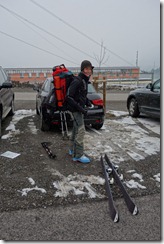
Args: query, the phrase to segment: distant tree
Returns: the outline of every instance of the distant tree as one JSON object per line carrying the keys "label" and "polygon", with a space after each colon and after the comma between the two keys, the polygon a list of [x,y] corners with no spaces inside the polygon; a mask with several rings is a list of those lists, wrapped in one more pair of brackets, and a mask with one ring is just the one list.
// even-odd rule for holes
{"label": "distant tree", "polygon": [[101,68],[103,64],[107,63],[107,62],[109,58],[109,57],[110,56],[106,57],[106,48],[103,44],[103,41],[101,41],[101,43],[100,54],[98,55],[94,54],[95,58],[96,62],[97,60],[99,71],[98,72],[98,76],[99,76],[101,72]]}

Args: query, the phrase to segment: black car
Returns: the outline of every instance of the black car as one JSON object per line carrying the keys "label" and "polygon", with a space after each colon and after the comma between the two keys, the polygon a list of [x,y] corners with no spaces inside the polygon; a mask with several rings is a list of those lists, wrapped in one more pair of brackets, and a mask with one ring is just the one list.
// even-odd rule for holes
{"label": "black car", "polygon": [[136,90],[131,91],[127,99],[127,108],[129,112],[129,115],[133,117],[137,117],[141,114],[140,113],[148,114],[146,115],[157,118],[160,118],[160,79],[159,79],[153,83],[154,84],[150,83],[144,88],[134,89]]}
{"label": "black car", "polygon": [[[56,106],[56,101],[54,89],[53,78],[50,77],[45,80],[41,88],[37,87],[39,86],[34,86],[34,90],[38,91],[37,92],[36,99],[36,113],[41,116],[40,117],[41,122],[40,127],[43,131],[49,130],[52,124],[61,126],[60,112],[58,110]],[[92,105],[92,106],[88,108],[87,116],[84,117],[85,126],[86,125],[92,125],[92,127],[98,130],[99,129],[103,126],[104,120],[104,110],[103,101],[100,96],[96,91],[91,83],[89,83],[88,88],[88,92],[87,96],[90,101],[91,101]],[[70,126],[72,125],[72,120],[70,112],[66,112],[67,123],[69,127]]]}
{"label": "black car", "polygon": [[12,84],[9,80],[8,77],[2,67],[0,65],[0,137],[1,139],[1,133],[2,120],[4,120],[7,115],[13,115],[14,113],[14,94],[11,88],[12,88]]}

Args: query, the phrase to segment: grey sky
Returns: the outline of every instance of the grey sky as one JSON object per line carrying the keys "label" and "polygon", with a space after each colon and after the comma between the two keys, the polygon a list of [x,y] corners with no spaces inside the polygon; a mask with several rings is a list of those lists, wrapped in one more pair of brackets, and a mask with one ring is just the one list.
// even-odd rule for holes
{"label": "grey sky", "polygon": [[[136,54],[138,50],[138,65],[143,69],[147,70],[160,67],[160,1],[158,0],[78,0],[33,0],[37,3],[41,5],[56,15],[57,17],[52,16],[52,15],[39,7],[30,0],[0,0],[0,37],[1,43],[0,47],[1,59],[0,65],[5,68],[12,67],[52,67],[55,65],[63,63],[68,66],[79,66],[83,59],[88,59],[92,62],[94,66],[98,66],[95,56],[100,54],[101,41],[107,49],[106,55],[107,62],[102,66],[129,66],[136,65]],[[3,32],[27,43],[26,44],[1,33]],[[54,35],[68,44],[64,43],[52,36]],[[35,27],[43,28],[48,34]],[[15,17],[14,12],[23,18]],[[13,12],[6,11],[2,6]],[[41,49],[37,49],[33,46],[35,46]],[[79,30],[82,34],[75,30]],[[72,29],[68,25],[73,27]]]}

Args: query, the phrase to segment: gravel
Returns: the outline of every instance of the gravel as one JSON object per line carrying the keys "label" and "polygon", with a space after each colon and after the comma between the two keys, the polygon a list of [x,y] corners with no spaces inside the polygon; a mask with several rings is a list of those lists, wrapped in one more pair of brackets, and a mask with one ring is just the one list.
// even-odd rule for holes
{"label": "gravel", "polygon": [[[0,157],[1,176],[0,177],[0,193],[1,197],[0,206],[0,211],[10,211],[22,209],[29,209],[41,207],[45,208],[52,205],[56,206],[61,205],[75,204],[85,202],[100,201],[107,198],[105,189],[105,185],[93,184],[92,187],[104,197],[89,198],[88,193],[87,189],[84,190],[87,194],[79,195],[74,195],[71,190],[67,197],[54,197],[55,191],[53,184],[55,182],[59,182],[60,176],[55,172],[59,172],[64,178],[71,174],[75,176],[78,175],[88,176],[92,175],[103,178],[103,175],[100,160],[94,160],[93,158],[91,163],[87,165],[83,165],[79,163],[73,163],[68,153],[68,140],[62,140],[60,129],[54,129],[48,132],[43,132],[39,130],[39,119],[37,115],[34,115],[32,119],[37,129],[38,129],[37,134],[32,134],[27,125],[30,121],[31,117],[24,118],[17,123],[16,128],[20,130],[21,133],[5,140],[0,140],[0,154],[6,151],[10,151],[20,153],[20,156],[14,159],[10,159],[5,157]],[[120,171],[126,180],[130,180],[132,177],[128,172],[129,166],[143,175],[145,189],[131,189],[126,187],[129,194],[133,197],[144,196],[161,192],[160,191],[160,183],[154,180],[153,176],[160,172],[160,153],[155,155],[149,156],[143,160],[137,162],[134,160],[125,161],[121,163]],[[49,142],[49,148],[57,155],[56,159],[50,159],[40,143],[44,141]],[[35,102],[30,101],[30,102],[25,101],[21,103],[17,100],[16,105],[16,109],[20,109],[23,107],[24,109],[35,108]],[[36,187],[46,191],[47,192],[41,192],[41,190],[34,190],[27,194],[27,196],[22,196],[22,189]],[[122,197],[118,188],[113,185],[112,188],[114,198],[118,198]],[[5,129],[11,119],[10,117],[2,124],[2,130],[5,134]],[[31,178],[35,181],[33,187],[29,179]],[[116,102],[114,108],[118,107]]]}

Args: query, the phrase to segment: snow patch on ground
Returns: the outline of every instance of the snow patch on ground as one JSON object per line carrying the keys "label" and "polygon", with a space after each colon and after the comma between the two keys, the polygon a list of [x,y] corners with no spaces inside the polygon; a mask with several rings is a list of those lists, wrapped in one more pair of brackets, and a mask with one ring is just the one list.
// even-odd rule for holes
{"label": "snow patch on ground", "polygon": [[37,111],[33,110],[29,109],[31,110],[19,110],[15,111],[14,116],[13,115],[12,120],[9,125],[6,129],[8,132],[9,130],[8,134],[2,136],[1,138],[3,139],[7,139],[12,137],[16,135],[21,133],[20,130],[16,130],[16,128],[15,127],[18,122],[22,119],[26,117],[32,116],[36,114],[36,112]]}
{"label": "snow patch on ground", "polygon": [[28,126],[29,127],[32,134],[37,134],[37,131],[40,129],[37,129],[32,119],[29,119]]}
{"label": "snow patch on ground", "polygon": [[[71,174],[66,177],[59,172],[60,171],[56,171],[52,173],[60,177],[60,180],[58,180],[53,182],[53,186],[55,190],[54,197],[66,197],[71,193],[74,195],[85,195],[89,197],[90,198],[104,198],[105,196],[97,192],[95,188],[91,185],[104,185],[106,181],[102,178],[98,176],[91,175],[89,176],[76,174],[76,173],[73,175]],[[40,191],[40,192],[45,194],[46,190],[37,186],[36,185],[35,181],[30,177],[28,178],[27,178],[29,182],[33,187],[23,188],[22,190],[18,190],[18,192],[20,192],[22,196],[27,196],[28,193],[32,191]]]}
{"label": "snow patch on ground", "polygon": [[136,140],[136,148],[141,151],[145,152],[146,154],[151,155],[155,154],[160,151],[160,139],[156,137],[145,136],[141,137],[142,138]]}
{"label": "snow patch on ground", "polygon": [[146,187],[137,182],[132,179],[128,181],[125,181],[126,186],[129,188],[135,188],[146,189]]}
{"label": "snow patch on ground", "polygon": [[139,182],[143,182],[143,178],[141,174],[135,173],[133,173],[132,176],[133,178],[137,178],[141,181]]}
{"label": "snow patch on ground", "polygon": [[139,161],[144,159],[145,157],[133,151],[129,151],[131,150],[127,151],[127,153],[130,157],[136,161]]}
{"label": "snow patch on ground", "polygon": [[[146,189],[146,187],[142,185],[133,179],[132,179],[128,181],[125,180],[124,182],[125,184],[128,188],[137,188],[135,189],[139,188],[142,189]],[[136,178],[137,179],[141,182],[145,181],[143,180],[143,176],[140,174],[136,173],[136,171],[134,170],[128,170],[127,173],[133,173],[132,176],[132,178]]]}
{"label": "snow patch on ground", "polygon": [[116,120],[113,120],[117,123],[122,124],[135,125],[136,125],[135,121],[131,118],[133,117],[124,117]]}
{"label": "snow patch on ground", "polygon": [[138,118],[139,121],[143,124],[144,124],[145,127],[151,130],[155,133],[160,135],[160,126],[158,121],[152,120],[154,121],[143,118]]}
{"label": "snow patch on ground", "polygon": [[[149,132],[143,129],[136,124],[137,119],[136,120],[128,116],[127,117],[117,118],[114,120],[106,119],[101,130],[98,131],[93,129],[89,129],[86,131],[84,143],[85,147],[85,151],[87,155],[99,160],[101,155],[108,154],[112,162],[118,164],[131,158],[137,161],[143,159],[149,155],[157,154],[160,150],[160,138],[156,137],[150,137]],[[97,177],[92,175],[88,176],[75,174],[66,177],[57,171],[52,172],[59,177],[58,181],[53,182],[53,186],[55,190],[54,197],[66,197],[70,193],[76,195],[86,195],[91,198],[103,198],[104,196],[98,193],[93,186],[97,184],[102,185],[106,182],[104,179],[98,176]],[[21,133],[16,127],[17,122],[26,117],[31,117],[36,114],[36,110],[18,110],[13,117],[12,120],[6,130],[8,134],[2,136],[2,139],[7,139]],[[128,173],[132,173],[132,179],[128,181],[125,181],[126,186],[130,188],[136,188],[145,189],[147,188],[139,183],[143,181],[142,175],[135,172],[135,170],[129,170]],[[138,119],[145,127],[159,135],[160,135],[160,126],[158,121],[156,121],[144,118],[145,119],[138,118]],[[39,191],[45,194],[46,190],[38,187],[33,179],[29,176],[28,180],[32,187],[18,190],[23,196],[27,196],[28,193],[32,191]],[[32,118],[29,118],[28,126],[32,134],[37,134],[38,130],[35,125]],[[113,113],[116,117],[127,114],[126,112],[118,111],[113,111]],[[159,183],[160,181],[160,173],[153,176],[153,179]],[[135,181],[134,178],[139,181],[139,182]]]}
{"label": "snow patch on ground", "polygon": [[70,192],[74,195],[88,195],[89,198],[94,198],[99,197],[97,198],[102,198],[105,196],[100,194],[96,192],[96,189],[91,185],[93,184],[100,185],[104,185],[105,181],[104,179],[98,176],[91,175],[89,176],[75,174],[73,175],[69,175],[66,177],[62,175],[62,176],[61,180],[55,181],[53,184],[54,188],[57,190],[54,195],[56,197],[64,197],[68,196]]}
{"label": "snow patch on ground", "polygon": [[[19,191],[22,195],[23,196],[27,196],[28,193],[32,191],[40,191],[42,193],[46,193],[46,190],[42,188],[40,188],[37,186],[30,188],[23,188],[22,190],[18,190],[18,193]],[[35,181],[30,177],[28,178],[29,182],[32,186],[35,185]]]}
{"label": "snow patch on ground", "polygon": [[[136,161],[142,160],[149,155],[157,154],[160,150],[160,138],[156,137],[150,137],[149,132],[145,130],[138,126],[133,118],[129,117],[124,118],[119,118],[116,120],[106,119],[103,127],[99,130],[99,134],[95,133],[92,129],[86,131],[84,145],[86,154],[98,160],[100,159],[100,155],[106,154],[110,155],[110,158],[113,162],[118,163],[132,158]],[[159,122],[154,124],[154,126],[149,126],[149,131],[152,127],[156,132],[160,133],[160,128]],[[145,125],[147,118],[141,122]]]}
{"label": "snow patch on ground", "polygon": [[112,114],[117,117],[120,116],[128,115],[128,112],[121,111],[110,110],[106,111],[107,114],[109,114],[107,113]]}
{"label": "snow patch on ground", "polygon": [[155,181],[160,182],[160,173],[157,174],[153,176],[155,179]]}
{"label": "snow patch on ground", "polygon": [[46,193],[46,190],[42,188],[40,188],[36,186],[32,188],[25,188],[21,190],[18,190],[18,193],[19,191],[22,195],[23,196],[27,196],[28,193],[35,190],[36,191],[41,191],[41,193]]}
{"label": "snow patch on ground", "polygon": [[35,185],[35,181],[30,177],[28,179],[31,184],[31,185]]}

